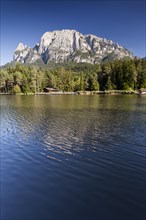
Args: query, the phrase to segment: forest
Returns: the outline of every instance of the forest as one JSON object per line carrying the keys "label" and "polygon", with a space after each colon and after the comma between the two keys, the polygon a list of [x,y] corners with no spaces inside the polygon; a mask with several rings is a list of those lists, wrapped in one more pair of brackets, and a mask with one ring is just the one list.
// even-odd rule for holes
{"label": "forest", "polygon": [[142,88],[146,88],[146,61],[141,59],[135,58],[136,59],[118,60],[101,64],[97,64],[77,63],[69,63],[57,65],[53,65],[52,67],[40,67],[33,65],[29,66],[20,64],[18,63],[12,66],[8,66],[7,68],[0,68],[0,93],[6,93],[11,94],[22,93],[26,94],[31,93],[38,93],[43,92],[46,87],[50,88],[54,88],[60,91],[70,92],[83,91],[90,91],[123,90],[138,90]]}

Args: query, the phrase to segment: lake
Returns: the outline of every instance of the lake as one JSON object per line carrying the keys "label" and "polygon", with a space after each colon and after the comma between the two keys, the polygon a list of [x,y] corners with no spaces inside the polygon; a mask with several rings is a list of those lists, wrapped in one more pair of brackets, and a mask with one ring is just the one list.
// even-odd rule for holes
{"label": "lake", "polygon": [[47,95],[21,96],[1,96],[1,124],[0,173],[1,195],[0,211],[2,220],[96,220],[144,220],[146,217],[146,110],[146,96],[132,95],[96,95],[92,96],[68,95]]}

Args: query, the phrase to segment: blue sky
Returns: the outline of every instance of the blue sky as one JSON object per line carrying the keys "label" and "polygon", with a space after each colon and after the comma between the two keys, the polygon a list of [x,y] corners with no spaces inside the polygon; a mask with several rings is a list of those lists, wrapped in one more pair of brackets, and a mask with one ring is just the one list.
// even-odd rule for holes
{"label": "blue sky", "polygon": [[23,42],[32,48],[40,39],[44,32],[62,29],[74,29],[84,34],[92,34],[115,41],[116,42],[132,51],[136,55],[142,57],[146,56],[145,46],[146,48],[145,38],[146,30],[146,8],[145,10],[146,0],[125,0],[121,1],[115,0],[100,0],[92,1],[84,0],[64,1],[30,0],[1,0],[1,50],[0,48],[1,65],[2,65],[13,60],[13,53],[19,42]]}

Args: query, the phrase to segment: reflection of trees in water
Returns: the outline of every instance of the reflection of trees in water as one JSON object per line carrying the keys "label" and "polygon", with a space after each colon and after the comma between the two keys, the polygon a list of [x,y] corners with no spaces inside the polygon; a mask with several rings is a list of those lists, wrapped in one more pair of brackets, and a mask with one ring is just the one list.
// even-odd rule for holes
{"label": "reflection of trees in water", "polygon": [[3,121],[3,126],[7,125],[9,130],[11,129],[13,133],[17,137],[20,142],[25,142],[29,144],[36,143],[40,146],[40,151],[43,150],[49,156],[51,153],[54,158],[57,154],[62,156],[77,155],[82,152],[87,151],[94,152],[101,148],[103,151],[106,147],[108,148],[113,139],[119,137],[123,126],[128,128],[132,122],[135,116],[136,104],[139,101],[137,97],[119,96],[28,96],[18,96],[16,97],[12,97],[5,106],[9,109],[7,114],[4,113],[5,125]]}

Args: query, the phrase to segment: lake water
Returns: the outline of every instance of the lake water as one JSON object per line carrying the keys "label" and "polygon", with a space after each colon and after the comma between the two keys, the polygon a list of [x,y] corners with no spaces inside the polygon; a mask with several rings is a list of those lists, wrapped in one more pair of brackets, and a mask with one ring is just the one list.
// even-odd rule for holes
{"label": "lake water", "polygon": [[1,195],[0,212],[2,220],[87,220],[144,220],[146,216],[146,106],[146,96],[130,95],[119,95],[71,96],[45,96],[1,96],[1,127],[0,172]]}

